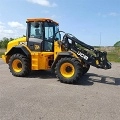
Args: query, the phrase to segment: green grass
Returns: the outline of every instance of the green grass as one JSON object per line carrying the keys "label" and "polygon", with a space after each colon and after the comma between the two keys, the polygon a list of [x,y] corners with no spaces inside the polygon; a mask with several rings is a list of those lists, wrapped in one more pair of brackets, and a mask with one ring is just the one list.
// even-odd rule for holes
{"label": "green grass", "polygon": [[120,62],[120,47],[116,47],[113,51],[108,52],[108,53],[107,57],[110,62]]}
{"label": "green grass", "polygon": [[120,56],[116,55],[118,54],[112,53],[108,53],[107,57],[108,59],[108,61],[113,62],[120,62]]}

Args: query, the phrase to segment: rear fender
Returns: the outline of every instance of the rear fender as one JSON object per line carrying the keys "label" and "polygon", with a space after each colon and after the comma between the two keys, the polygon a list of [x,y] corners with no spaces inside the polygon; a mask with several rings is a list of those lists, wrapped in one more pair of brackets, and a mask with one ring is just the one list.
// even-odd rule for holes
{"label": "rear fender", "polygon": [[16,47],[11,47],[13,48],[8,51],[9,52],[4,53],[6,54],[2,56],[2,58],[7,64],[9,61],[10,56],[14,55],[12,54],[17,54],[18,53],[23,55],[29,58],[30,58],[31,55],[29,50],[24,46],[14,46]]}

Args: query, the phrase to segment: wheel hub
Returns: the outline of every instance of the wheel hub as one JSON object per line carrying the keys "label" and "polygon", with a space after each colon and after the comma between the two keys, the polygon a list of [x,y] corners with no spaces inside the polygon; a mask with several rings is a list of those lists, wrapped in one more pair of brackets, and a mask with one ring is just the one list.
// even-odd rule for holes
{"label": "wheel hub", "polygon": [[12,67],[15,72],[21,72],[22,70],[22,63],[19,59],[15,59],[12,64]]}
{"label": "wheel hub", "polygon": [[22,64],[20,63],[18,63],[17,66],[18,68],[22,68]]}
{"label": "wheel hub", "polygon": [[69,66],[66,67],[66,72],[70,73],[72,70],[73,69]]}

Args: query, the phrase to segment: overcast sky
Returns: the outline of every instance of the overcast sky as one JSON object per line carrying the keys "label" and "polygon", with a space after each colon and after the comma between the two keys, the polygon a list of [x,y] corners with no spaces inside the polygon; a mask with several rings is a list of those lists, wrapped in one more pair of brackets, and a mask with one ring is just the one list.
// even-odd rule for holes
{"label": "overcast sky", "polygon": [[45,17],[53,19],[60,23],[60,30],[62,30],[68,33],[71,33],[78,38],[86,43],[90,44],[91,45],[100,45],[100,39],[101,41],[101,45],[104,46],[110,46],[114,44],[115,42],[120,41],[120,0],[1,0],[0,3],[0,40],[4,37],[13,37],[11,38],[19,37],[26,34],[26,20],[27,18],[40,17]]}

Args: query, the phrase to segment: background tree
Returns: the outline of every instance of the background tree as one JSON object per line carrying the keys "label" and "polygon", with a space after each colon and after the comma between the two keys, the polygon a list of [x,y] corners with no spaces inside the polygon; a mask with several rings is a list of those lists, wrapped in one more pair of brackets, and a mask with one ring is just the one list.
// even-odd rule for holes
{"label": "background tree", "polygon": [[120,41],[119,41],[115,43],[114,46],[115,47],[120,47]]}
{"label": "background tree", "polygon": [[13,38],[10,38],[10,39],[6,37],[5,37],[1,40],[0,41],[0,48],[7,48],[7,46],[8,42],[13,40]]}

